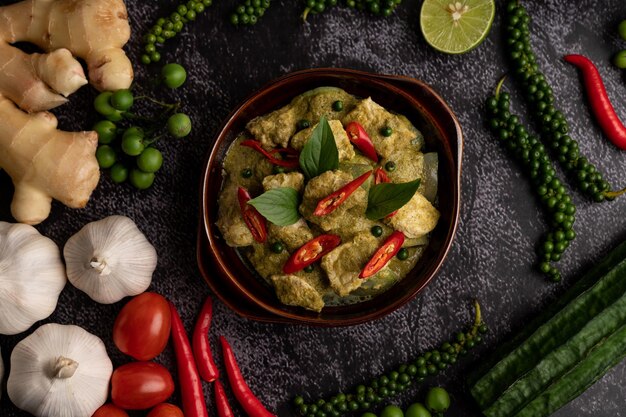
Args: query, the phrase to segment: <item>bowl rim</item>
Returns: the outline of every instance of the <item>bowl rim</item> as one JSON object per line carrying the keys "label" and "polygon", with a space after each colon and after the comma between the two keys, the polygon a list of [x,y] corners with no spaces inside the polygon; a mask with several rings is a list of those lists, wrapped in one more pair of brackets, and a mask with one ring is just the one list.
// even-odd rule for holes
{"label": "bowl rim", "polygon": [[[208,248],[208,252],[214,267],[220,275],[225,275],[239,293],[270,315],[261,317],[248,313],[242,313],[231,300],[227,300],[216,290],[216,286],[210,282],[214,278],[205,271],[206,267],[201,260],[203,253],[199,253],[203,246],[200,235],[197,242],[197,259],[201,274],[214,293],[233,310],[243,316],[256,320],[285,323],[296,323],[323,326],[344,326],[358,324],[380,318],[401,307],[414,298],[437,275],[451,248],[458,226],[460,214],[460,207],[463,137],[461,126],[454,112],[441,96],[429,85],[412,77],[382,74],[375,74],[357,70],[338,68],[315,68],[292,72],[272,80],[250,94],[229,114],[218,130],[203,165],[202,179],[200,183],[200,220],[198,233],[204,235]],[[455,184],[451,210],[452,214],[444,242],[438,252],[438,259],[429,276],[404,295],[395,301],[367,314],[343,318],[323,318],[318,316],[304,316],[270,305],[247,291],[230,270],[225,261],[213,247],[220,244],[212,232],[207,215],[216,200],[208,201],[207,189],[219,152],[220,145],[241,113],[262,94],[266,94],[275,88],[278,88],[291,78],[305,75],[314,77],[329,76],[341,76],[364,81],[376,81],[394,87],[405,95],[415,99],[412,95],[402,90],[411,87],[431,97],[441,114],[450,118],[445,122],[452,123],[453,133],[456,138],[456,149],[450,143],[453,159],[456,165],[453,170]],[[443,126],[436,126],[440,132],[448,130]],[[437,124],[437,120],[431,118],[430,122]]]}

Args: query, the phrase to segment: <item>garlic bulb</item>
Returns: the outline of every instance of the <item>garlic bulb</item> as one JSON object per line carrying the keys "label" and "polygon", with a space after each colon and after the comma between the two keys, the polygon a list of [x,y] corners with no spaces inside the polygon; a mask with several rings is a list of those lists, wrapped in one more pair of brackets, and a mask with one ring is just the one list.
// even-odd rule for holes
{"label": "garlic bulb", "polygon": [[71,283],[98,303],[108,304],[116,302],[127,296],[133,296],[144,292],[150,284],[157,261],[156,251],[132,220],[123,216],[111,216],[98,221],[89,223],[67,241],[63,251],[65,259],[68,278]]}
{"label": "garlic bulb", "polygon": [[9,397],[16,406],[38,417],[90,417],[107,399],[110,379],[113,368],[102,339],[75,325],[45,324],[38,328],[35,332],[18,343],[12,353],[7,388]]}
{"label": "garlic bulb", "polygon": [[33,227],[28,225],[0,222],[0,334],[11,335],[23,332],[31,327],[33,323],[48,317],[55,310],[59,296],[66,283],[65,269],[62,262],[59,249],[53,241],[43,236]]}

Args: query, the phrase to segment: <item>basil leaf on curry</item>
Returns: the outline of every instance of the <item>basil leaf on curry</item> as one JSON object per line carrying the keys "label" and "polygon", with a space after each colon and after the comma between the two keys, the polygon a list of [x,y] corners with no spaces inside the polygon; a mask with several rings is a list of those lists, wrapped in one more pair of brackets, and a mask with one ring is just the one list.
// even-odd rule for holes
{"label": "basil leaf on curry", "polygon": [[300,215],[298,211],[299,199],[298,193],[295,189],[287,187],[281,187],[269,190],[255,198],[248,201],[249,204],[255,207],[260,214],[272,223],[278,226],[286,226],[294,224],[300,219]]}
{"label": "basil leaf on curry", "polygon": [[411,200],[420,185],[421,179],[417,179],[413,181],[404,183],[383,183],[371,186],[368,197],[368,203],[366,211],[366,217],[371,220],[377,220],[382,219],[402,207]]}
{"label": "basil leaf on curry", "polygon": [[339,167],[339,154],[333,133],[329,124],[326,118],[322,116],[317,126],[313,131],[311,136],[304,146],[300,154],[300,166],[306,178],[311,179],[327,171],[334,170]]}

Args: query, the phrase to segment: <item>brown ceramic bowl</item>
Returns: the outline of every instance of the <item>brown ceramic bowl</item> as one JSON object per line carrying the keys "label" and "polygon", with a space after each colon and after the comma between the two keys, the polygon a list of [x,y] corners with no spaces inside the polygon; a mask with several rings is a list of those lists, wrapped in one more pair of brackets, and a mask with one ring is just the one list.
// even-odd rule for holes
{"label": "brown ceramic bowl", "polygon": [[[451,246],[458,222],[460,198],[462,147],[462,135],[460,126],[453,112],[440,96],[424,83],[413,78],[371,74],[354,70],[321,68],[291,73],[273,81],[244,101],[228,118],[221,129],[207,158],[201,186],[201,223],[199,229],[197,258],[202,275],[215,294],[230,307],[243,316],[256,320],[329,326],[351,325],[379,318],[402,306],[420,292],[439,270]],[[272,288],[242,261],[237,251],[225,244],[216,225],[218,195],[222,185],[222,161],[229,146],[239,133],[244,131],[246,123],[254,117],[268,113],[288,103],[296,96],[304,92],[322,86],[339,87],[356,96],[365,97],[371,96],[373,100],[391,111],[405,115],[424,135],[428,149],[439,153],[439,169],[438,208],[441,213],[440,221],[432,234],[429,246],[413,270],[403,279],[382,295],[358,304],[325,308],[319,313],[282,304],[277,298]]]}

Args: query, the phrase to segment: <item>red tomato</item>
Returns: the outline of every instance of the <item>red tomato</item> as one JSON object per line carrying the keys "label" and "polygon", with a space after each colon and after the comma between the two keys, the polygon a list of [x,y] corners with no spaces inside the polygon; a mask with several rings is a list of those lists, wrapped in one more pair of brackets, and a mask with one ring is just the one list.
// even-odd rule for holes
{"label": "red tomato", "polygon": [[133,298],[122,308],[115,321],[113,329],[113,340],[116,346],[124,353],[138,360],[143,361],[152,359],[161,353],[167,344],[169,336],[171,323],[171,317],[167,300],[161,295],[150,292],[145,292]]}
{"label": "red tomato", "polygon": [[98,408],[92,416],[93,417],[129,417],[125,411],[111,403],[107,403]]}
{"label": "red tomato", "polygon": [[114,404],[119,407],[128,410],[141,410],[150,408],[163,402],[171,396],[174,390],[174,383],[170,372],[163,366],[153,362],[132,362],[121,366],[114,370],[111,380],[111,397]]}
{"label": "red tomato", "polygon": [[155,407],[148,413],[147,417],[184,417],[182,410],[178,407],[172,404],[166,403],[161,403]]}

